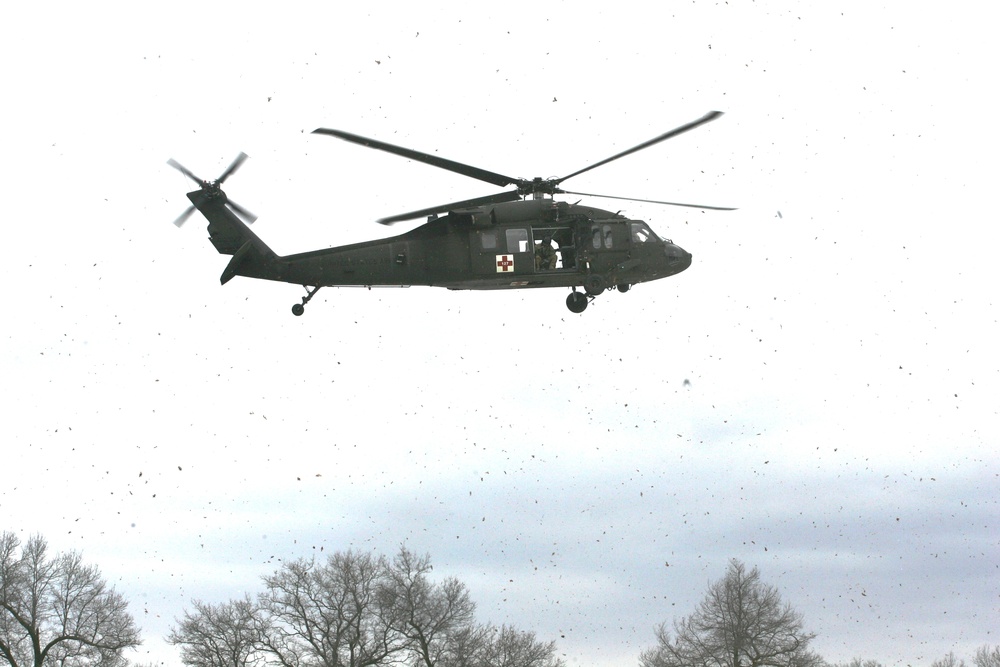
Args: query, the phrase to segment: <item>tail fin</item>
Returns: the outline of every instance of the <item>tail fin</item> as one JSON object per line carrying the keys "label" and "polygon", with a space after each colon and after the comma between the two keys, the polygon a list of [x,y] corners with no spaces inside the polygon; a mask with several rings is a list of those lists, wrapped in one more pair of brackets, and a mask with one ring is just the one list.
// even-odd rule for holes
{"label": "tail fin", "polygon": [[252,232],[244,221],[251,223],[256,219],[254,215],[228,198],[221,188],[226,179],[234,173],[249,156],[241,152],[228,168],[214,181],[202,180],[181,164],[170,158],[167,163],[195,182],[200,188],[186,195],[193,204],[174,222],[179,228],[197,208],[209,222],[208,230],[212,241],[219,253],[234,256],[220,278],[224,285],[236,275],[264,278],[273,278],[276,271],[275,253]]}
{"label": "tail fin", "polygon": [[219,253],[233,256],[220,278],[224,285],[236,275],[243,275],[253,277],[268,277],[272,270],[272,262],[278,256],[230,209],[232,205],[219,187],[209,186],[187,194],[194,207],[202,213],[209,222],[208,229],[211,241]]}

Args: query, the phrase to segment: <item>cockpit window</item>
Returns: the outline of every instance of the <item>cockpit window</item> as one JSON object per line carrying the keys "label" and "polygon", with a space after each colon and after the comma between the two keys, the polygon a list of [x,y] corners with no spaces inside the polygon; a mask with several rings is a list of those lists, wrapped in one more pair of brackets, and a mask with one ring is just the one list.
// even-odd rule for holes
{"label": "cockpit window", "polygon": [[652,231],[644,222],[638,221],[630,222],[631,236],[633,243],[645,243],[645,242],[658,239]]}

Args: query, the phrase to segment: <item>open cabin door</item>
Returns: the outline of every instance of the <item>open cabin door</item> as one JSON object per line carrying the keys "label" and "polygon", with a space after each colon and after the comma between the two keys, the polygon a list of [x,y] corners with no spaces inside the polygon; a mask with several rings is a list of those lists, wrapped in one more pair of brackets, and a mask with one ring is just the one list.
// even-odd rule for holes
{"label": "open cabin door", "polygon": [[532,229],[535,272],[540,273],[559,271],[577,270],[577,241],[573,226],[556,224],[544,226],[536,226]]}
{"label": "open cabin door", "polygon": [[498,227],[471,231],[471,255],[475,274],[479,277],[500,277],[507,273],[516,280],[527,280],[528,276],[552,272],[579,271],[577,246],[578,242],[572,225],[531,226],[526,225]]}

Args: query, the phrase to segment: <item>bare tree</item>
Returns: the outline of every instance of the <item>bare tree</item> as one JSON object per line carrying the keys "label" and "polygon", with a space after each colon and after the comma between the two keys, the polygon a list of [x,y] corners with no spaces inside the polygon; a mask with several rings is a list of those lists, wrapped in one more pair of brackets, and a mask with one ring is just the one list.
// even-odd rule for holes
{"label": "bare tree", "polygon": [[438,667],[481,667],[483,663],[484,648],[488,644],[495,629],[491,626],[470,625],[449,635],[438,661]]}
{"label": "bare tree", "polygon": [[691,665],[712,665],[718,667],[818,667],[824,661],[807,648],[815,635],[803,631],[802,616],[782,601],[777,589],[762,582],[757,567],[748,572],[745,565],[733,558],[724,578],[710,585],[705,597],[692,615],[673,623],[673,640],[665,623],[656,629],[657,645],[639,655],[641,667],[685,667]]}
{"label": "bare tree", "polygon": [[476,625],[474,619],[475,606],[465,585],[453,578],[432,582],[430,556],[416,556],[403,546],[392,561],[367,553],[339,552],[322,561],[300,559],[284,563],[276,572],[263,578],[266,590],[257,597],[215,605],[195,601],[167,639],[182,648],[182,661],[190,667],[397,667],[564,667],[555,654],[555,643],[539,641],[534,634],[506,626]]}
{"label": "bare tree", "polygon": [[494,626],[487,626],[485,634],[485,639],[477,663],[481,667],[563,667],[563,661],[556,657],[556,646],[554,641],[545,642],[537,639],[534,632],[518,630],[505,624],[498,628]]}
{"label": "bare tree", "polygon": [[1000,645],[994,646],[992,648],[988,645],[982,645],[976,652],[973,662],[976,667],[1000,667]]}
{"label": "bare tree", "polygon": [[964,659],[960,659],[955,656],[954,652],[950,652],[943,657],[932,662],[931,667],[965,667],[965,663]]}
{"label": "bare tree", "polygon": [[382,584],[387,566],[385,558],[348,551],[335,553],[324,564],[303,560],[287,563],[272,575],[264,578],[267,590],[261,597],[261,605],[268,615],[268,627],[261,646],[286,666],[312,663],[328,667],[369,667],[382,664],[405,649],[407,643],[395,630],[394,610],[382,594]]}
{"label": "bare tree", "polygon": [[139,631],[128,611],[125,599],[106,584],[96,567],[83,565],[81,556],[74,552],[48,557],[46,540],[34,535],[22,546],[16,534],[5,532],[0,535],[0,656],[12,667],[40,667],[54,665],[62,667],[116,667],[124,663],[123,652],[140,644]]}
{"label": "bare tree", "polygon": [[264,663],[264,655],[261,650],[263,631],[259,608],[248,596],[243,599],[214,605],[195,600],[193,604],[193,611],[186,611],[167,637],[168,642],[181,647],[181,662],[192,667],[256,667]]}
{"label": "bare tree", "polygon": [[490,624],[465,627],[449,637],[439,663],[439,667],[564,667],[564,662],[556,656],[556,645],[554,641],[546,642],[538,640],[534,632],[522,631],[507,625],[497,626]]}
{"label": "bare tree", "polygon": [[406,640],[417,661],[425,667],[435,667],[446,650],[450,638],[471,625],[474,615],[475,607],[464,584],[452,577],[436,584],[429,581],[428,574],[432,569],[429,555],[417,556],[402,546],[387,570],[387,578],[383,593],[386,597],[386,604],[392,608],[395,628]]}

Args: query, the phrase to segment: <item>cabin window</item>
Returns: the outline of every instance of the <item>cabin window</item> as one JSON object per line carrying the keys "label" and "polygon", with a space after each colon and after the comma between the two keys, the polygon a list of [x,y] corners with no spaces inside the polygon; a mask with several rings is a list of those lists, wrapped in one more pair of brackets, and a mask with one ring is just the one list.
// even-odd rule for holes
{"label": "cabin window", "polygon": [[495,250],[497,247],[497,236],[496,231],[492,230],[489,231],[479,232],[480,243],[483,250]]}
{"label": "cabin window", "polygon": [[523,253],[528,251],[529,243],[528,231],[524,228],[519,228],[515,229],[506,229],[507,252],[512,254],[515,253]]}
{"label": "cabin window", "polygon": [[594,225],[592,228],[592,242],[594,249],[613,249],[613,245],[612,225]]}

